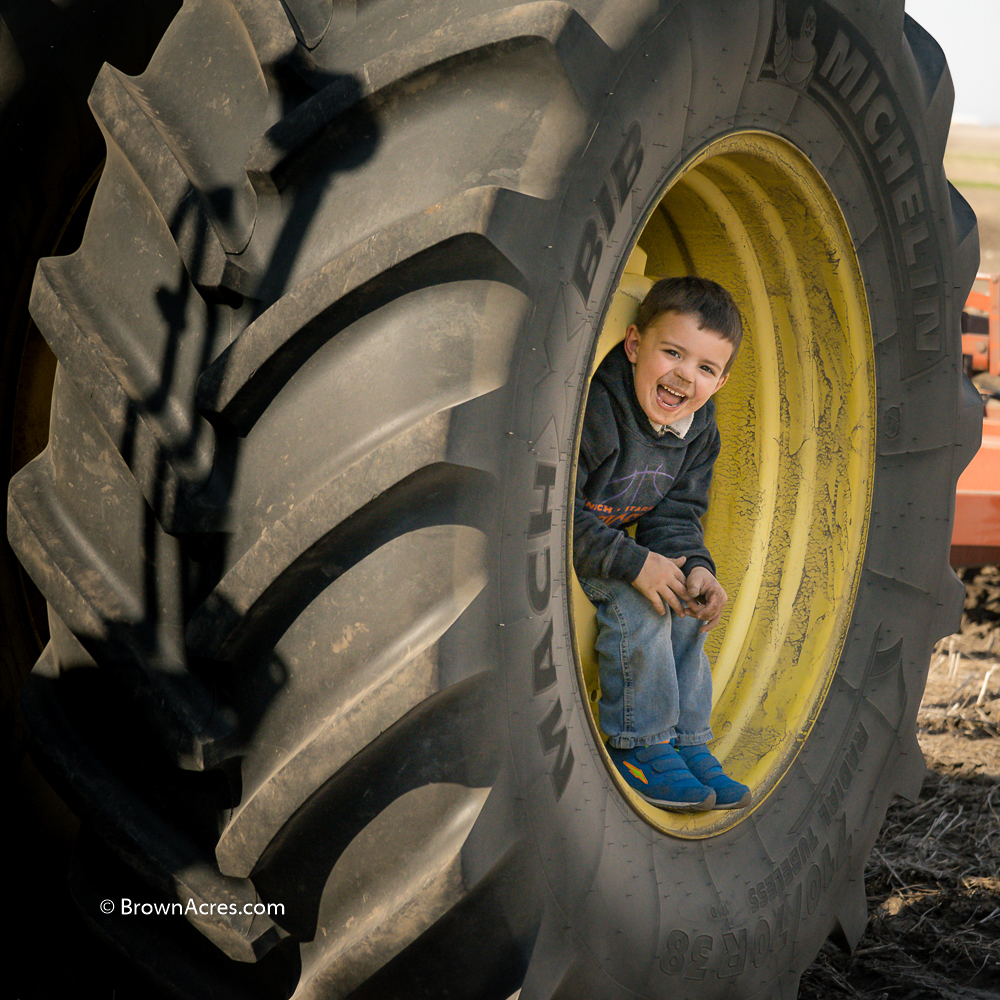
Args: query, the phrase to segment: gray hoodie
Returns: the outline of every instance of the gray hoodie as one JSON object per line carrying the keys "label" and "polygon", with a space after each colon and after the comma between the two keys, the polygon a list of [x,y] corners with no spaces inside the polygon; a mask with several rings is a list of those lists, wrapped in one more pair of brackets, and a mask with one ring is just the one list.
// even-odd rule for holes
{"label": "gray hoodie", "polygon": [[[658,435],[637,401],[631,365],[621,343],[612,349],[596,371],[591,384],[583,426],[577,478],[574,521],[574,565],[579,576],[619,578],[631,583],[640,572],[649,550],[671,558],[688,557],[682,569],[685,575],[700,564],[715,574],[715,565],[705,545],[700,519],[707,509],[712,470],[721,446],[712,399],[693,414],[693,423],[682,439],[669,432]],[[635,541],[623,529],[637,521]]]}

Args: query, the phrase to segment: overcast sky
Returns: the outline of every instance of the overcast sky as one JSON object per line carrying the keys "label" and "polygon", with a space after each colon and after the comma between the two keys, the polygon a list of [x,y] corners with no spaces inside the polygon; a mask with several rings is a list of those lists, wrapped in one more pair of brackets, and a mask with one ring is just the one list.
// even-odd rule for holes
{"label": "overcast sky", "polygon": [[955,102],[953,116],[956,121],[974,122],[985,125],[1000,125],[1000,0],[905,0],[905,10],[938,41],[945,53],[955,86]]}

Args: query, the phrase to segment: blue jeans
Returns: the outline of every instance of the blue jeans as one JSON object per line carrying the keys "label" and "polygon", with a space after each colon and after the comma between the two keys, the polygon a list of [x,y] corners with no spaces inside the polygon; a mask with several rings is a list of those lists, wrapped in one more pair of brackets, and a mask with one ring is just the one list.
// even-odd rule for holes
{"label": "blue jeans", "polygon": [[705,636],[698,631],[703,623],[694,617],[678,617],[671,611],[660,617],[649,601],[630,584],[617,579],[583,578],[579,581],[586,595],[597,607],[598,634],[596,645],[602,694],[599,704],[599,722],[611,745],[622,750],[674,740],[677,745],[700,745],[711,740],[712,679],[708,660],[703,651]]}

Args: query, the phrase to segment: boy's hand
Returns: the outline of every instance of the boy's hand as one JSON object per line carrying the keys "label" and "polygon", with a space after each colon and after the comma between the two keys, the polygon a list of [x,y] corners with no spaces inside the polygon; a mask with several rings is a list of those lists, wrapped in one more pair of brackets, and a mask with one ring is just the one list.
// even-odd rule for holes
{"label": "boy's hand", "polygon": [[684,603],[691,597],[681,568],[687,559],[683,556],[678,559],[672,559],[650,551],[638,575],[631,584],[651,602],[658,614],[662,615],[666,613],[665,605],[669,605],[678,616],[682,617],[687,614]]}
{"label": "boy's hand", "polygon": [[688,603],[689,614],[705,622],[699,630],[703,634],[713,630],[719,622],[722,611],[728,599],[726,592],[713,574],[703,566],[696,566],[690,573],[687,579]]}

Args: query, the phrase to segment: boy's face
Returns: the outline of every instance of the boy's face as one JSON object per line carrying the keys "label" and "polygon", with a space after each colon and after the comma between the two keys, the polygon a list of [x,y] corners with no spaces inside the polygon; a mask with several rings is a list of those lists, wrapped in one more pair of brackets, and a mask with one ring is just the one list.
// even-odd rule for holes
{"label": "boy's face", "polygon": [[626,354],[635,366],[634,379],[637,397],[643,411],[652,422],[659,425],[670,424],[699,409],[727,382],[728,374],[722,374],[732,354],[732,345],[713,331],[699,328],[697,315],[673,312],[657,315],[642,334],[634,324],[628,327],[624,343]]}

